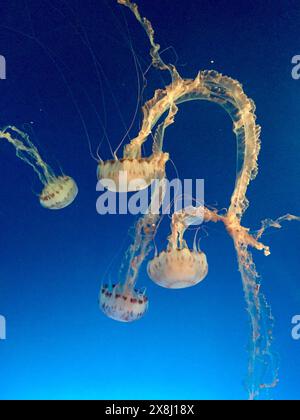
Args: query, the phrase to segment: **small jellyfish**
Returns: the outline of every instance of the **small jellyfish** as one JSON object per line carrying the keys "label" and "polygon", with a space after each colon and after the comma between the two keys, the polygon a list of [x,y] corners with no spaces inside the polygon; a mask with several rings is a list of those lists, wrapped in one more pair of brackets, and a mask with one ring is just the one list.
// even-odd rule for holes
{"label": "small jellyfish", "polygon": [[13,126],[9,126],[0,131],[0,139],[6,140],[16,148],[16,156],[31,166],[37,174],[44,187],[39,197],[40,203],[45,209],[56,210],[62,209],[70,205],[75,199],[78,193],[78,188],[75,181],[70,176],[56,176],[53,171],[47,163],[43,161],[37,149],[31,141],[28,135],[17,128]]}
{"label": "small jellyfish", "polygon": [[99,301],[100,307],[106,316],[115,320],[122,322],[132,322],[143,317],[148,308],[148,299],[145,295],[145,293],[131,287],[126,284],[119,284],[110,286],[106,285],[102,286]]}
{"label": "small jellyfish", "polygon": [[164,251],[148,263],[148,272],[149,276],[154,282],[163,287],[171,289],[178,289],[191,287],[201,282],[208,275],[208,265],[206,256],[203,252],[193,251],[186,248],[182,249],[177,249]]}
{"label": "small jellyfish", "polygon": [[42,192],[40,196],[40,203],[44,208],[53,210],[57,210],[65,208],[71,204],[75,199],[78,193],[78,189],[77,185],[74,180],[70,177],[66,176],[60,176],[54,178],[47,183]]}
{"label": "small jellyfish", "polygon": [[[152,244],[156,229],[156,225],[159,219],[159,214],[153,214],[150,207],[148,212],[141,218],[137,222],[135,226],[135,237],[134,244],[131,245],[126,255],[129,265],[124,282],[110,287],[108,285],[102,286],[100,294],[100,308],[106,316],[118,321],[125,322],[131,322],[140,319],[146,313],[149,305],[145,290],[141,291],[136,288],[136,284],[139,271],[143,262],[152,249]],[[163,200],[166,181],[162,179],[162,183],[156,184],[153,196],[153,200]]]}

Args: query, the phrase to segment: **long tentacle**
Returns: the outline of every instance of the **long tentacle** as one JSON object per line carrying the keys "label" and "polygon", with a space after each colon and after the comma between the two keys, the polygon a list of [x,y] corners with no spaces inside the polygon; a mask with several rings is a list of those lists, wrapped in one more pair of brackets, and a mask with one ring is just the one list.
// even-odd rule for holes
{"label": "long tentacle", "polygon": [[9,126],[0,131],[0,136],[3,140],[7,140],[16,150],[16,154],[18,158],[19,158],[31,166],[38,176],[43,185],[47,185],[55,176],[52,170],[48,164],[43,160],[38,150],[35,145],[31,142],[30,137],[25,133],[17,128],[13,126]]}

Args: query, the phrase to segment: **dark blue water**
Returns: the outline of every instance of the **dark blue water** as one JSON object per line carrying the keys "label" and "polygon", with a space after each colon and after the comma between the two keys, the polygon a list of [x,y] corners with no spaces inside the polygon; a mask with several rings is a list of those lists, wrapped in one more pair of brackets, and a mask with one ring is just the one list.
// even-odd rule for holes
{"label": "dark blue water", "polygon": [[[1,142],[0,237],[0,313],[7,318],[7,341],[0,341],[0,398],[38,398],[112,398],[201,398],[242,399],[247,397],[243,384],[247,368],[248,320],[233,245],[221,226],[207,226],[208,236],[200,243],[209,258],[210,274],[203,283],[191,290],[169,291],[158,287],[149,280],[144,266],[138,284],[147,287],[150,304],[149,312],[141,321],[123,325],[106,318],[98,309],[98,292],[102,281],[117,279],[124,253],[130,242],[129,229],[135,219],[131,216],[99,216],[96,212],[96,163],[90,156],[83,120],[95,153],[104,133],[95,111],[99,113],[113,147],[118,145],[133,117],[137,98],[137,77],[133,58],[129,45],[131,41],[144,71],[150,63],[146,36],[131,14],[113,1],[1,0],[0,52],[7,60],[7,80],[1,80],[0,125],[15,124],[29,132],[45,160],[59,173],[60,169],[77,179],[80,194],[72,206],[61,212],[50,212],[41,208],[38,201],[41,185],[31,169],[16,157],[12,147]],[[262,125],[262,150],[259,161],[260,173],[247,192],[251,205],[244,218],[245,225],[257,230],[263,218],[275,218],[288,212],[299,215],[300,148],[299,144],[300,82],[291,77],[291,58],[299,52],[300,5],[295,1],[250,1],[242,5],[232,1],[163,0],[158,2],[139,0],[140,10],[152,21],[163,49],[170,47],[163,55],[166,61],[175,62],[183,77],[195,77],[199,70],[213,68],[242,82],[246,92],[257,104],[258,123]],[[224,111],[211,104],[192,103],[183,105],[174,125],[168,131],[165,144],[182,178],[205,178],[206,203],[219,208],[227,207],[234,184],[236,155],[232,125]],[[263,290],[272,306],[276,321],[274,349],[280,354],[280,384],[271,394],[272,399],[300,398],[300,342],[291,338],[291,318],[300,312],[299,263],[300,225],[286,224],[280,231],[268,231],[263,241],[271,246],[272,255],[267,258],[255,252],[254,258],[262,278]],[[148,73],[144,99],[151,98],[155,89],[170,82],[167,75],[151,69]],[[85,36],[102,66],[97,73],[93,58],[83,41]],[[158,235],[158,248],[166,247],[167,222]],[[112,158],[105,139],[100,149],[102,159]],[[175,169],[169,164],[168,177],[175,177]],[[139,117],[131,133],[132,138],[138,131]]]}

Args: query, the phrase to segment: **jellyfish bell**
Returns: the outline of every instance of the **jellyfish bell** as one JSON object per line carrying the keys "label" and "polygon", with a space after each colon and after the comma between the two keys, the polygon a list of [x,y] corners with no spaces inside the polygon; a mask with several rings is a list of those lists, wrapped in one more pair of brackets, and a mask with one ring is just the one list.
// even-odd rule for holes
{"label": "jellyfish bell", "polygon": [[106,316],[120,322],[132,322],[143,317],[148,308],[148,299],[145,295],[145,293],[135,289],[133,289],[123,284],[120,283],[112,286],[104,285],[101,289],[99,303],[101,309]]}
{"label": "jellyfish bell", "polygon": [[171,289],[180,289],[194,286],[204,280],[208,273],[208,265],[206,256],[203,252],[197,251],[192,251],[187,248],[182,249],[170,249],[161,253],[151,261],[148,263],[148,272],[149,276],[154,282],[163,287]]}
{"label": "jellyfish bell", "polygon": [[111,160],[99,163],[97,172],[98,178],[107,189],[113,192],[136,192],[148,188],[151,184],[153,180],[163,178],[165,175],[165,167],[166,163],[169,159],[169,154],[161,152],[162,153],[156,153],[147,158],[148,157],[140,158],[125,158],[118,160]]}
{"label": "jellyfish bell", "polygon": [[41,205],[45,208],[55,210],[62,209],[70,205],[75,199],[78,193],[78,188],[75,182],[71,177],[65,176],[55,176],[55,175],[52,169],[42,158],[36,146],[32,142],[28,134],[14,126],[8,126],[1,130],[0,131],[0,139],[6,140],[15,148],[17,157],[26,163],[30,165],[38,176],[40,181],[45,186],[39,197]]}
{"label": "jellyfish bell", "polygon": [[53,177],[55,178],[50,179],[44,188],[40,196],[40,203],[44,208],[52,210],[59,210],[65,208],[73,203],[78,193],[78,188],[76,183],[71,177],[65,176]]}

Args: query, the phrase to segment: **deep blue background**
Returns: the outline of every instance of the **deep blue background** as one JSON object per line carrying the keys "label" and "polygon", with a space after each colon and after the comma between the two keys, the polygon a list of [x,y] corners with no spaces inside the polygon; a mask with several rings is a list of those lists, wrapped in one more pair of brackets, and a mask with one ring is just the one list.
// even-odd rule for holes
{"label": "deep blue background", "polygon": [[[247,367],[247,347],[249,328],[241,284],[232,243],[220,226],[207,226],[208,237],[202,241],[202,248],[208,256],[211,271],[204,283],[190,290],[167,291],[152,284],[143,268],[138,285],[147,287],[150,303],[149,313],[140,321],[132,324],[121,324],[108,319],[99,311],[97,303],[98,291],[102,280],[116,279],[123,254],[130,242],[128,232],[134,220],[131,216],[98,216],[96,212],[96,164],[89,155],[88,146],[75,100],[89,131],[94,152],[103,135],[92,106],[92,102],[106,124],[111,143],[115,148],[125,132],[121,119],[129,126],[136,106],[137,80],[133,59],[129,46],[129,34],[144,71],[149,64],[148,45],[145,35],[130,13],[112,1],[72,0],[73,13],[62,0],[1,0],[0,52],[7,60],[7,81],[0,81],[0,125],[30,123],[33,139],[45,159],[58,171],[60,166],[77,180],[81,192],[75,204],[61,212],[49,212],[40,207],[37,196],[41,186],[30,168],[16,158],[11,147],[1,142],[0,237],[0,313],[6,316],[8,340],[0,343],[0,398],[104,398],[247,398],[243,383]],[[263,126],[259,176],[249,189],[248,196],[251,204],[243,223],[256,230],[265,217],[275,218],[288,212],[299,214],[300,144],[300,82],[291,78],[291,59],[299,50],[300,5],[298,1],[161,0],[156,2],[139,0],[140,10],[153,22],[161,48],[174,47],[178,56],[177,65],[183,77],[194,77],[200,69],[213,68],[242,82],[246,93],[256,101],[258,121]],[[231,122],[222,109],[208,103],[190,103],[182,106],[175,125],[168,129],[166,144],[181,177],[206,179],[206,203],[221,208],[228,205],[234,182],[236,154]],[[263,287],[276,319],[275,348],[280,354],[280,384],[271,394],[272,398],[300,398],[300,343],[291,339],[291,317],[300,313],[299,248],[300,225],[286,224],[281,231],[271,231],[263,238],[271,247],[272,255],[267,258],[255,252],[255,260],[263,280]],[[102,65],[102,90],[90,54],[76,31],[80,26],[86,29],[94,52]],[[150,98],[156,88],[169,81],[168,75],[150,69],[144,98]],[[165,246],[166,224],[160,232],[158,242],[159,250]],[[164,55],[164,59],[175,62],[177,54],[170,48]],[[105,141],[100,151],[103,158],[111,158]],[[168,176],[175,176],[174,168],[169,163]],[[130,137],[136,135],[138,118]]]}

